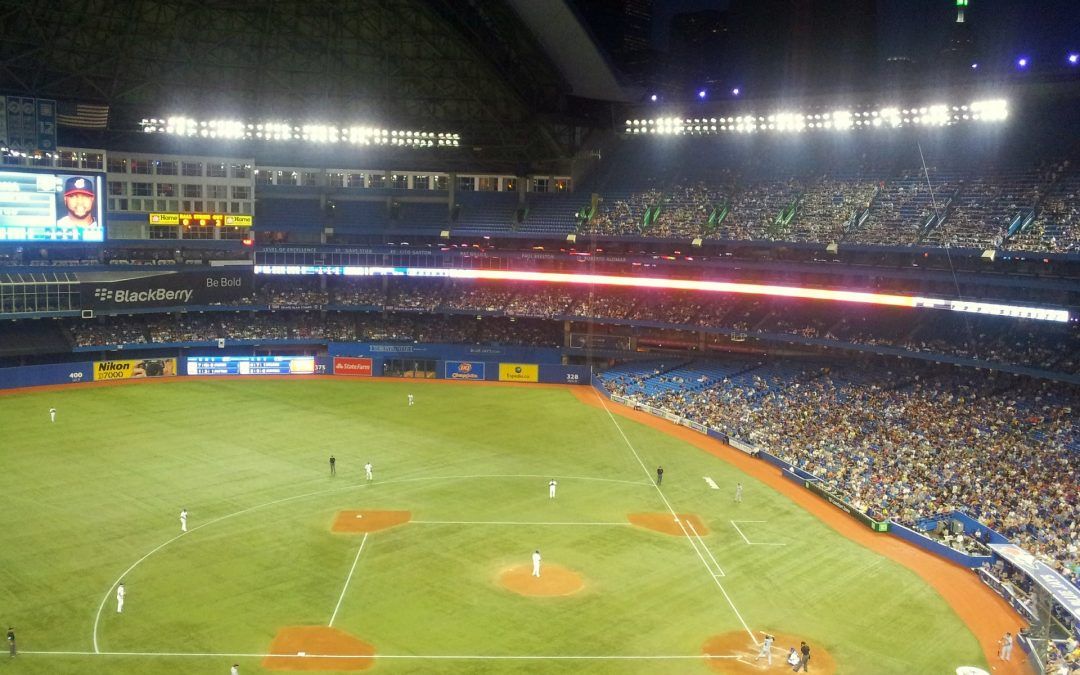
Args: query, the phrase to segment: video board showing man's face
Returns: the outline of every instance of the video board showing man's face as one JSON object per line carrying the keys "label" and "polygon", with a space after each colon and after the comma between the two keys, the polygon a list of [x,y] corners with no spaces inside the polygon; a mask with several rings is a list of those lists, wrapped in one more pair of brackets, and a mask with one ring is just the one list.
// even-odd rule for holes
{"label": "video board showing man's face", "polygon": [[104,240],[103,177],[97,174],[45,173],[22,171],[0,170],[0,241],[83,241],[100,242]]}

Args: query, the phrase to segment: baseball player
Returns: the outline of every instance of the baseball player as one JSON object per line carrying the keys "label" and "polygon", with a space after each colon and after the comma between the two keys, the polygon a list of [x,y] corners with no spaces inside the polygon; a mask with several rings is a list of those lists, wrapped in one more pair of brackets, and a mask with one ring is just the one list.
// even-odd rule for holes
{"label": "baseball player", "polygon": [[658,486],[662,484],[663,474],[664,474],[664,470],[662,466],[658,466],[656,471],[657,475],[657,481],[656,483]]}
{"label": "baseball player", "polygon": [[124,583],[120,583],[118,587],[116,592],[117,608],[117,613],[122,613],[126,594]]}
{"label": "baseball player", "polygon": [[230,669],[230,675],[239,675],[239,665],[237,664],[233,664]]}
{"label": "baseball player", "polygon": [[180,520],[181,528],[182,532],[187,532],[187,521],[188,513],[186,509],[187,508],[183,508],[180,513]]}
{"label": "baseball player", "polygon": [[549,498],[554,499],[556,495],[557,482],[555,479],[551,479],[549,483]]}
{"label": "baseball player", "polygon": [[371,462],[367,462],[364,466],[366,476],[366,480],[371,481],[373,480],[373,466]]}
{"label": "baseball player", "polygon": [[542,558],[539,550],[535,550],[532,556],[532,561],[533,565],[532,576],[539,578],[541,575],[541,562]]}
{"label": "baseball player", "polygon": [[15,657],[17,653],[16,638],[15,632],[13,627],[9,627],[7,634],[7,639],[9,643],[9,657]]}
{"label": "baseball player", "polygon": [[50,408],[49,410],[50,418],[51,422],[55,422],[56,413],[56,409],[54,408]]}
{"label": "baseball player", "polygon": [[336,476],[336,459],[334,455],[331,455],[329,459],[330,471],[331,476]]}
{"label": "baseball player", "polygon": [[791,647],[787,659],[787,663],[792,666],[796,671],[801,661],[799,654],[797,652],[795,647]]}
{"label": "baseball player", "polygon": [[1000,658],[1005,661],[1009,661],[1011,658],[1011,654],[1013,646],[1013,638],[1010,632],[1006,632],[1000,642],[1001,646],[1000,654]]}
{"label": "baseball player", "polygon": [[771,666],[772,664],[772,653],[771,649],[774,641],[774,637],[768,634],[766,634],[758,655],[755,658],[755,662],[763,657],[767,659],[767,664]]}
{"label": "baseball player", "polygon": [[414,404],[414,397],[412,394],[408,394],[408,406],[413,406]]}
{"label": "baseball player", "polygon": [[737,485],[735,493],[735,503],[741,503],[742,499],[743,487],[740,481]]}

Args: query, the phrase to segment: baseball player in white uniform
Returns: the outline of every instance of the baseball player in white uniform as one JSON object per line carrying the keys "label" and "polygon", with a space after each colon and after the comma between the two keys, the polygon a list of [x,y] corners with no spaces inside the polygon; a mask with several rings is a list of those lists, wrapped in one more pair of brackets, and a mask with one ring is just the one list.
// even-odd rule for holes
{"label": "baseball player in white uniform", "polygon": [[366,475],[366,479],[369,481],[373,480],[373,464],[369,462],[364,465]]}
{"label": "baseball player in white uniform", "polygon": [[556,495],[557,482],[555,479],[551,479],[549,483],[549,498],[554,499]]}
{"label": "baseball player in white uniform", "polygon": [[181,528],[182,532],[187,532],[187,521],[188,513],[185,507],[180,513],[180,520]]}
{"label": "baseball player in white uniform", "polygon": [[412,394],[408,394],[408,406],[413,406],[414,404],[414,397]]}
{"label": "baseball player in white uniform", "polygon": [[1011,658],[1011,654],[1013,646],[1013,638],[1010,632],[1006,632],[1001,641],[1001,647],[1000,658],[1008,662]]}
{"label": "baseball player in white uniform", "polygon": [[117,609],[117,613],[122,613],[126,592],[124,584],[121,582],[116,591]]}
{"label": "baseball player in white uniform", "polygon": [[741,503],[742,501],[743,487],[740,481],[737,485],[735,493],[735,503]]}
{"label": "baseball player in white uniform", "polygon": [[56,414],[56,409],[54,408],[50,408],[49,410],[50,418],[51,422],[55,422]]}
{"label": "baseball player in white uniform", "polygon": [[532,576],[539,578],[541,575],[541,562],[542,558],[539,550],[535,550],[532,556],[532,561],[533,565]]}
{"label": "baseball player in white uniform", "polygon": [[239,665],[237,664],[233,664],[230,669],[230,675],[239,675]]}
{"label": "baseball player in white uniform", "polygon": [[766,634],[765,638],[761,646],[759,653],[755,658],[755,662],[763,657],[767,659],[767,664],[771,666],[772,664],[772,645],[774,641],[774,637],[770,635]]}

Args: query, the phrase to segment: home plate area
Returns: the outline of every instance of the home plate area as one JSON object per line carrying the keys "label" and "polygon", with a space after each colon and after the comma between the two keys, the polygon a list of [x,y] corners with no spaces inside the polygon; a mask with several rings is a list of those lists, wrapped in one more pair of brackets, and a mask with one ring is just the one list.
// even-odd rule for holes
{"label": "home plate area", "polygon": [[[702,647],[702,652],[708,656],[725,657],[708,660],[714,671],[725,673],[791,672],[793,668],[787,662],[789,652],[792,647],[798,652],[802,641],[806,641],[811,649],[807,672],[829,675],[836,673],[836,664],[831,654],[816,641],[808,637],[776,632],[756,632],[760,643],[767,633],[775,637],[772,649],[772,664],[770,665],[765,657],[757,658],[760,651],[760,645],[755,645],[749,634],[743,630],[714,636],[708,639]],[[732,659],[731,655],[737,655],[739,659]]]}

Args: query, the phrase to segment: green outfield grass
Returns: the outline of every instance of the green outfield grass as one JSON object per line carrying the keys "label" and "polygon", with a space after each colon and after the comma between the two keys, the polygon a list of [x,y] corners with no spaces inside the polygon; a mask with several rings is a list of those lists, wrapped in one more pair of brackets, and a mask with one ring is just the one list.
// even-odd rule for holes
{"label": "green outfield grass", "polygon": [[[751,628],[800,635],[830,651],[845,673],[946,673],[963,664],[987,666],[974,637],[936,593],[908,569],[844,539],[783,496],[722,461],[661,432],[582,404],[566,389],[322,380],[304,381],[229,379],[78,388],[0,396],[0,628],[15,625],[23,652],[95,652],[94,631],[101,652],[218,654],[222,656],[64,655],[28,653],[0,661],[0,671],[26,673],[226,673],[234,660],[245,675],[262,672],[259,657],[230,654],[264,654],[278,628],[289,625],[327,625],[341,597],[334,624],[389,655],[560,655],[625,656],[698,655],[709,636]],[[380,659],[372,672],[709,673],[701,660],[451,661]],[[663,494],[677,512],[698,513],[712,530],[702,540],[721,566],[733,610],[690,541],[622,525],[542,525],[529,523],[625,523],[630,512],[667,512],[650,474],[659,463],[666,467]],[[575,569],[586,579],[586,589],[571,597],[535,599],[508,593],[495,582],[499,569],[528,562],[537,547],[547,561]],[[410,524],[370,535],[358,559],[361,536],[331,534],[330,523],[340,509],[409,509],[416,520],[522,524]],[[116,614],[112,588],[122,574],[128,591],[125,612]],[[190,510],[189,533],[178,538],[180,508]],[[557,500],[547,499],[548,477],[560,480]],[[371,460],[376,480],[367,485],[361,465]],[[732,503],[737,480],[745,485],[743,504]],[[338,476],[328,477],[329,454],[338,458]],[[49,423],[48,408],[58,408],[57,423]],[[354,559],[355,573],[341,594]]]}

